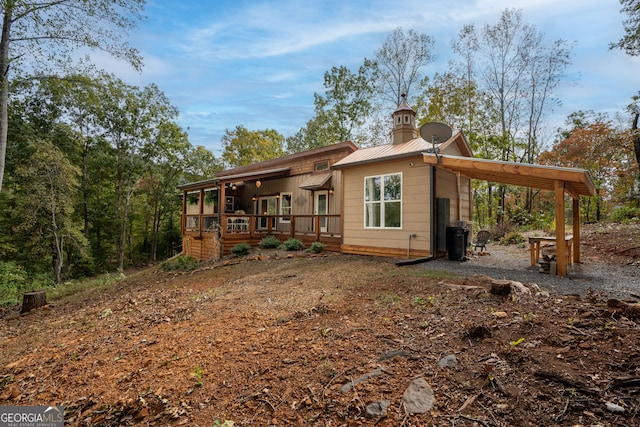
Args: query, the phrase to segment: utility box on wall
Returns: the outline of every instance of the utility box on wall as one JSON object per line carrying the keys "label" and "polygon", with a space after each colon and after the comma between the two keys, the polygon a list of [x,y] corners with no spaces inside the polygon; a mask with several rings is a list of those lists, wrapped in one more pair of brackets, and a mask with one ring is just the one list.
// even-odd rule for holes
{"label": "utility box on wall", "polygon": [[450,199],[446,198],[437,198],[436,201],[437,208],[436,215],[436,250],[439,252],[447,252],[447,228],[450,224]]}

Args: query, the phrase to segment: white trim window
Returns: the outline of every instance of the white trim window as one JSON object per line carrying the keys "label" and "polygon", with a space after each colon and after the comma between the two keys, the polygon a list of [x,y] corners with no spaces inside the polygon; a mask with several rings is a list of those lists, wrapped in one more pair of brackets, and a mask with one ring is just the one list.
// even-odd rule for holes
{"label": "white trim window", "polygon": [[290,215],[292,215],[292,193],[288,192],[289,193],[280,193],[280,215],[282,215],[279,222],[286,223],[290,223],[291,220]]}
{"label": "white trim window", "polygon": [[402,174],[399,173],[376,176],[365,177],[364,182],[364,224],[365,228],[389,228],[398,229],[402,228]]}

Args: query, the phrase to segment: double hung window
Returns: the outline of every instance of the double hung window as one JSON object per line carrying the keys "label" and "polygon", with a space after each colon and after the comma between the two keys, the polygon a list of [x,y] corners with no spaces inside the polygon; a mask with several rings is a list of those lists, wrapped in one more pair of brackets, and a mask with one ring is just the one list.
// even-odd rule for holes
{"label": "double hung window", "polygon": [[366,177],[364,181],[365,228],[401,228],[402,224],[401,212],[402,200],[402,175],[399,173],[376,176]]}

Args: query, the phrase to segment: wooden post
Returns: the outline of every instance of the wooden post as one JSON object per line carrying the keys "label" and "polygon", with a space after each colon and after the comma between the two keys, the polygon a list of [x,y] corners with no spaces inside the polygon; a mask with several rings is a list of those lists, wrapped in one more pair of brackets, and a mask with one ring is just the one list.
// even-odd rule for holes
{"label": "wooden post", "polygon": [[575,196],[573,199],[573,263],[581,263],[580,256],[581,258],[580,249],[581,242],[580,235],[580,211],[579,196]]}
{"label": "wooden post", "polygon": [[555,207],[556,229],[556,250],[557,276],[567,276],[566,244],[565,235],[565,215],[564,186],[564,181],[558,180],[555,183]]}
{"label": "wooden post", "polygon": [[204,202],[204,198],[205,194],[204,192],[204,188],[200,188],[199,193],[199,215],[198,219],[199,231],[199,236],[202,237],[203,226]]}
{"label": "wooden post", "polygon": [[41,307],[47,305],[46,298],[46,290],[40,290],[36,291],[28,292],[23,294],[23,300],[22,307],[20,313],[22,314],[27,312],[33,309]]}

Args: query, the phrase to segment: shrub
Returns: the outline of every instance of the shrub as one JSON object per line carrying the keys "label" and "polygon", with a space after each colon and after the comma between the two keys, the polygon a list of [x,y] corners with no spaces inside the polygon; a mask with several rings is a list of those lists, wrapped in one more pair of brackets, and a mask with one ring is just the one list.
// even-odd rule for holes
{"label": "shrub", "polygon": [[25,270],[14,262],[4,262],[0,261],[0,304],[5,305],[9,305],[18,304],[23,293],[29,290],[28,276]]}
{"label": "shrub", "polygon": [[304,249],[304,245],[303,244],[299,239],[291,238],[283,242],[281,246],[283,249],[291,251],[295,251]]}
{"label": "shrub", "polygon": [[280,240],[273,236],[267,236],[261,240],[259,246],[263,249],[274,249],[278,248],[281,244]]}
{"label": "shrub", "polygon": [[506,245],[519,244],[524,242],[525,240],[523,236],[520,233],[516,232],[511,232],[507,234],[504,237],[501,242],[502,245]]}
{"label": "shrub", "polygon": [[319,253],[323,251],[326,245],[323,243],[316,241],[317,242],[313,242],[310,247],[309,250],[314,253]]}
{"label": "shrub", "polygon": [[188,256],[177,256],[177,257],[170,259],[161,264],[161,268],[166,271],[178,270],[191,271],[196,269],[199,265],[199,261],[192,257]]}
{"label": "shrub", "polygon": [[231,251],[234,255],[239,257],[244,256],[248,254],[250,250],[250,247],[248,243],[244,242],[235,245],[231,250]]}
{"label": "shrub", "polygon": [[614,209],[611,215],[611,219],[616,222],[620,222],[623,223],[635,218],[640,218],[640,208],[629,206],[621,206]]}

